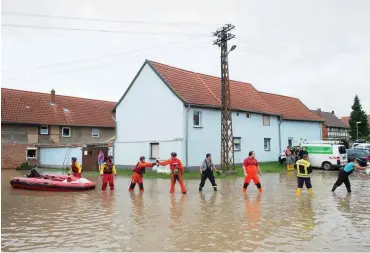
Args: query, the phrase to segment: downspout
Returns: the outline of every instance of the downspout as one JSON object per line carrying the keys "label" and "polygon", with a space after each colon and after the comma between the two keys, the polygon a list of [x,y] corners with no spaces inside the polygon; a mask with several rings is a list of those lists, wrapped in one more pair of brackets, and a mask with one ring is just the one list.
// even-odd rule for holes
{"label": "downspout", "polygon": [[279,155],[282,151],[281,144],[281,121],[282,123],[281,118],[281,116],[278,116],[279,124],[278,123],[279,138]]}
{"label": "downspout", "polygon": [[115,137],[113,143],[113,155],[112,153],[114,161],[116,160],[115,155],[115,142],[117,138],[117,127],[116,120],[113,116],[113,114],[111,115],[113,120],[114,120],[115,128]]}
{"label": "downspout", "polygon": [[185,154],[186,164],[186,171],[188,171],[189,164],[188,159],[189,159],[188,156],[188,143],[189,129],[188,124],[189,126],[189,119],[188,115],[190,110],[190,104],[188,104],[186,115],[186,124],[185,141],[185,148],[186,156]]}

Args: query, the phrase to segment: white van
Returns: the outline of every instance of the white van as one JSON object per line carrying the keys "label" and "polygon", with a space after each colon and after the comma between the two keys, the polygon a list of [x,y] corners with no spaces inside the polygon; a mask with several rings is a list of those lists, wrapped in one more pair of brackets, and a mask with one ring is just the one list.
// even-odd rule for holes
{"label": "white van", "polygon": [[312,167],[323,168],[326,170],[330,170],[334,168],[339,168],[345,166],[348,162],[347,154],[345,146],[333,141],[320,141],[316,142],[305,142],[301,143],[301,147],[305,147],[307,152],[309,156],[309,160],[312,166]]}

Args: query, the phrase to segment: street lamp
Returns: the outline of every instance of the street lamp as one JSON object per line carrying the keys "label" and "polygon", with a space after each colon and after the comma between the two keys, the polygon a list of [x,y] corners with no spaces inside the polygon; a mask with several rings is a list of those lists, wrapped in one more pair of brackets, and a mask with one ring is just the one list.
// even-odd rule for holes
{"label": "street lamp", "polygon": [[359,139],[358,126],[358,125],[362,123],[359,121],[357,123],[356,121],[357,133],[357,141]]}
{"label": "street lamp", "polygon": [[232,45],[232,46],[227,54],[227,55],[232,51],[236,49],[236,45]]}

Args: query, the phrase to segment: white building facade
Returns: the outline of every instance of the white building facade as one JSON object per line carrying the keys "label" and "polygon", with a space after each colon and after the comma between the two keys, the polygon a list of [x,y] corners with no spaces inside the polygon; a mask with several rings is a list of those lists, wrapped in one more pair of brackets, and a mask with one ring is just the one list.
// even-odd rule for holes
{"label": "white building facade", "polygon": [[[171,152],[177,152],[178,156],[189,169],[198,168],[207,153],[211,153],[215,164],[220,164],[221,156],[221,113],[219,109],[219,100],[217,96],[217,88],[220,83],[218,78],[187,71],[154,62],[146,61],[115,108],[116,120],[116,139],[114,144],[115,162],[118,168],[132,168],[137,162],[140,156],[145,156],[149,161],[153,161],[157,158],[168,159]],[[304,139],[311,140],[321,140],[321,121],[313,116],[307,119],[285,119],[284,114],[270,107],[261,94],[250,85],[243,83],[235,83],[233,87],[239,93],[246,93],[250,95],[251,99],[247,101],[235,99],[235,103],[239,103],[232,113],[235,156],[235,163],[241,163],[248,155],[249,151],[255,151],[260,162],[277,161],[280,153],[288,145]]]}

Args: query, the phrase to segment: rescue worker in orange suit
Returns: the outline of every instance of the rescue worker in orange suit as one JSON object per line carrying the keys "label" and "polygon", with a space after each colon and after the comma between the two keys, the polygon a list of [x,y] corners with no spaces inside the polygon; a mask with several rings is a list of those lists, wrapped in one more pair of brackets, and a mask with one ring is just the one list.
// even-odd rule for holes
{"label": "rescue worker in orange suit", "polygon": [[258,175],[262,175],[258,162],[255,158],[255,154],[253,150],[249,152],[249,157],[244,160],[243,164],[243,168],[245,176],[244,179],[243,192],[245,193],[249,184],[251,184],[250,183],[252,179],[254,183],[257,187],[260,193],[261,191],[262,193],[262,189],[260,181]]}
{"label": "rescue worker in orange suit", "polygon": [[132,192],[137,184],[139,185],[139,188],[142,193],[144,191],[143,180],[143,174],[145,174],[145,168],[148,167],[152,167],[156,165],[156,163],[149,163],[145,162],[145,157],[141,155],[140,160],[136,165],[133,171],[133,173],[131,183],[129,188],[129,192]]}
{"label": "rescue worker in orange suit", "polygon": [[177,154],[176,152],[172,152],[171,154],[171,158],[167,160],[162,162],[159,160],[157,160],[157,164],[161,165],[162,166],[170,165],[171,177],[171,184],[170,193],[174,193],[175,189],[174,189],[176,181],[176,179],[179,183],[181,188],[182,194],[186,194],[186,188],[183,181],[182,176],[184,172],[184,167],[180,159],[177,158]]}
{"label": "rescue worker in orange suit", "polygon": [[79,178],[83,177],[82,176],[81,171],[82,173],[82,168],[80,164],[80,163],[77,162],[77,158],[76,157],[72,157],[71,159],[72,161],[71,168],[68,174],[69,177],[71,174],[71,172],[73,176]]}
{"label": "rescue worker in orange suit", "polygon": [[102,178],[102,190],[105,191],[107,187],[108,183],[109,183],[110,190],[114,190],[114,181],[113,174],[117,177],[116,169],[115,166],[112,161],[113,156],[109,156],[105,159],[107,160],[101,165],[100,172],[100,174]]}

